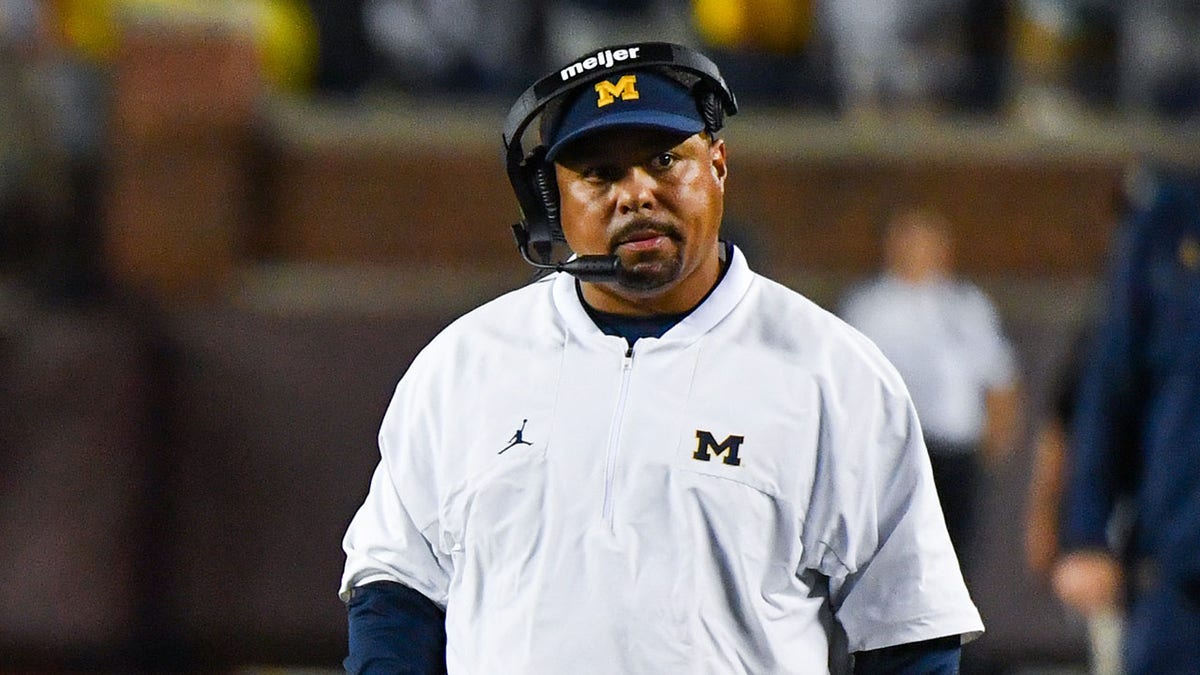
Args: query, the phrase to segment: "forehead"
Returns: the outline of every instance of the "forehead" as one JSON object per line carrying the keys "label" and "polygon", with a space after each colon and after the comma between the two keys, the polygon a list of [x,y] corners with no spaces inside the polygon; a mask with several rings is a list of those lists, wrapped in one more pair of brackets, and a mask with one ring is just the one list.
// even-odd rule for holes
{"label": "forehead", "polygon": [[687,145],[690,140],[699,138],[698,134],[690,135],[678,132],[649,128],[610,128],[587,135],[573,142],[565,148],[557,158],[558,163],[567,165],[599,163],[612,163],[641,160],[646,156],[674,149]]}

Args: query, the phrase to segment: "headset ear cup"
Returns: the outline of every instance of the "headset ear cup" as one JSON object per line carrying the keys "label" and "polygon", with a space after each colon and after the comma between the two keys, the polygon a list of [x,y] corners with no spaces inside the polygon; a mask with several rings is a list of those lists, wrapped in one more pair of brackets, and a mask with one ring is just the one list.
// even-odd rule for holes
{"label": "headset ear cup", "polygon": [[546,223],[554,239],[560,241],[564,240],[560,223],[560,205],[555,170],[552,164],[543,160],[535,170],[534,183],[535,192],[540,199]]}
{"label": "headset ear cup", "polygon": [[521,191],[527,195],[528,203],[523,207],[525,226],[528,236],[528,245],[541,262],[548,263],[553,259],[554,243],[564,241],[559,219],[559,201],[555,170],[553,164],[545,160],[545,147],[539,146],[528,157],[522,171]]}
{"label": "headset ear cup", "polygon": [[702,83],[698,85],[695,94],[698,110],[707,130],[711,135],[715,135],[724,125],[725,109],[720,96],[712,87]]}

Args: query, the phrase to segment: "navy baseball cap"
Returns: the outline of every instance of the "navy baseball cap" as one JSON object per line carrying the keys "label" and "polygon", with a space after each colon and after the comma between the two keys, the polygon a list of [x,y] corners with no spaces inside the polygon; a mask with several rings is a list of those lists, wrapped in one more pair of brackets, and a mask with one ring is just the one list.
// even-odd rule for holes
{"label": "navy baseball cap", "polygon": [[552,125],[545,141],[548,147],[547,159],[552,161],[570,143],[586,135],[608,128],[649,128],[689,135],[703,131],[706,127],[690,89],[671,77],[647,71],[631,71],[610,75],[605,79],[581,86],[573,100],[568,101]]}

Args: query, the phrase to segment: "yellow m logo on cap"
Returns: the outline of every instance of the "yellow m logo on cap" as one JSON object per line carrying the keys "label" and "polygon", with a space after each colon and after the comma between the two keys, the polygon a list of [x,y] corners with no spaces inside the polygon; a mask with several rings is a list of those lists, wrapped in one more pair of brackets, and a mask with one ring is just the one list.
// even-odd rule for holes
{"label": "yellow m logo on cap", "polygon": [[636,88],[636,76],[631,74],[620,77],[615,84],[605,80],[598,82],[594,87],[598,95],[597,108],[603,107],[614,102],[617,97],[623,100],[634,100],[639,98],[639,94]]}

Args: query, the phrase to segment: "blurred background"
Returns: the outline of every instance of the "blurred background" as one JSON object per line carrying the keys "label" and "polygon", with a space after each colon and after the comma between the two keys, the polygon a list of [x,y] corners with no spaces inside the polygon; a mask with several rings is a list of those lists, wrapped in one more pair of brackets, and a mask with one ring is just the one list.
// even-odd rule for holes
{"label": "blurred background", "polygon": [[1087,672],[1087,630],[1026,564],[1023,535],[1034,436],[1073,338],[1093,311],[1114,229],[1145,168],[1200,163],[1200,3],[1180,0],[0,0],[0,672],[298,672],[337,669],[345,646],[345,610],[335,595],[343,561],[339,541],[376,464],[375,431],[396,382],[418,349],[459,313],[532,278],[514,250],[508,226],[519,216],[500,160],[504,113],[526,86],[567,59],[600,45],[658,38],[698,47],[717,61],[743,107],[726,131],[731,161],[726,232],[747,251],[752,266],[833,309],[846,287],[878,271],[883,220],[900,205],[916,204],[944,215],[954,234],[956,270],[990,295],[1015,349],[1023,386],[1021,432],[1012,452],[987,473],[970,583],[989,632],[967,649],[967,673]]}

